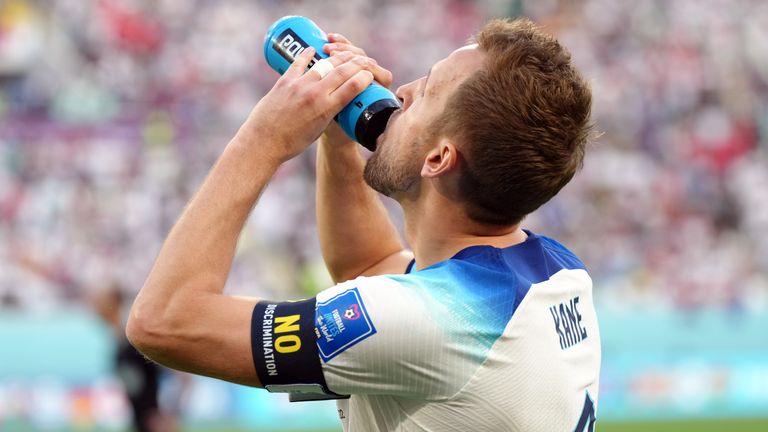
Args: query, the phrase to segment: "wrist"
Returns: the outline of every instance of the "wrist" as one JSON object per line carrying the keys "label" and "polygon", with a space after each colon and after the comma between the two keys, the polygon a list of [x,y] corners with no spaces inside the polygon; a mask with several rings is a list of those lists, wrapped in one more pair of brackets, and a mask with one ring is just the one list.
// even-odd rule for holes
{"label": "wrist", "polygon": [[357,159],[360,155],[360,147],[358,143],[349,138],[345,135],[342,137],[325,133],[320,137],[320,139],[318,143],[324,152],[334,155],[336,157],[349,158],[353,158]]}
{"label": "wrist", "polygon": [[280,150],[286,147],[278,142],[278,138],[266,132],[262,132],[253,129],[242,127],[229,143],[228,146],[229,150],[240,155],[239,157],[246,157],[250,159],[259,166],[263,168],[269,168],[276,170],[283,162],[289,158],[282,155]]}
{"label": "wrist", "polygon": [[362,178],[365,162],[358,145],[354,145],[339,147],[338,146],[326,145],[321,142],[318,148],[317,168],[319,172],[323,172],[325,177],[331,179],[341,179],[345,182],[350,182],[356,179],[362,180]]}
{"label": "wrist", "polygon": [[285,137],[281,135],[277,129],[268,125],[263,125],[249,118],[240,128],[232,140],[232,145],[242,148],[260,159],[278,166],[291,158],[287,148],[291,147]]}
{"label": "wrist", "polygon": [[323,134],[318,142],[318,150],[328,155],[335,160],[355,160],[362,159],[363,157],[360,150],[361,147],[355,142],[350,140],[347,142],[342,143],[335,139],[331,139]]}

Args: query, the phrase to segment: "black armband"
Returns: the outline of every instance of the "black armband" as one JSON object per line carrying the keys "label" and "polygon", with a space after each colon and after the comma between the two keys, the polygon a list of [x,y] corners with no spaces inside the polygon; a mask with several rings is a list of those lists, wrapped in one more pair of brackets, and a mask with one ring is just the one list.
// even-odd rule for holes
{"label": "black armband", "polygon": [[265,389],[271,392],[291,393],[290,401],[337,399],[350,397],[336,394],[329,390],[325,381],[319,356],[314,322],[315,318],[315,298],[293,302],[258,302],[254,309],[251,326],[251,339],[253,359],[258,377]]}

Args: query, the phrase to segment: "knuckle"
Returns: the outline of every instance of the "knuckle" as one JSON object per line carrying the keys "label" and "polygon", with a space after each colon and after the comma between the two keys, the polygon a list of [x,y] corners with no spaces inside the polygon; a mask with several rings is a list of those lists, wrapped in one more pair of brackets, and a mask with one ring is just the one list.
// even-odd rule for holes
{"label": "knuckle", "polygon": [[301,97],[305,102],[309,102],[317,100],[320,93],[319,93],[318,89],[314,87],[311,87],[306,89],[302,92]]}
{"label": "knuckle", "polygon": [[352,58],[354,54],[349,51],[342,51],[338,53],[337,58],[337,62],[340,64],[347,61]]}
{"label": "knuckle", "polygon": [[364,90],[367,85],[365,76],[363,75],[356,79],[351,82],[351,87],[353,91],[358,93]]}
{"label": "knuckle", "polygon": [[303,88],[299,83],[297,79],[294,79],[287,82],[286,82],[285,86],[290,89],[290,92],[295,95],[298,95],[302,93]]}
{"label": "knuckle", "polygon": [[359,63],[355,63],[355,64],[350,65],[348,69],[347,69],[344,77],[345,79],[349,79],[353,77],[359,72],[365,68],[365,66]]}
{"label": "knuckle", "polygon": [[340,80],[342,81],[347,78],[348,73],[347,68],[343,66],[342,66],[335,68],[331,73],[334,75],[333,78],[334,81]]}
{"label": "knuckle", "polygon": [[349,65],[344,64],[334,69],[333,72],[337,77],[344,77],[348,74],[350,69]]}
{"label": "knuckle", "polygon": [[284,75],[276,82],[276,86],[282,89],[284,89],[294,94],[297,90],[296,85],[296,81],[293,77]]}

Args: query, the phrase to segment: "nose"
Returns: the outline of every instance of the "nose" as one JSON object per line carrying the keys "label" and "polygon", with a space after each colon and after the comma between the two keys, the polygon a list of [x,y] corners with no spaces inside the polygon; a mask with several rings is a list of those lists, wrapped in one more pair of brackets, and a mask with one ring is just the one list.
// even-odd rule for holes
{"label": "nose", "polygon": [[395,93],[398,98],[402,101],[403,105],[403,110],[407,110],[412,103],[414,94],[418,80],[416,80],[401,86],[397,89]]}

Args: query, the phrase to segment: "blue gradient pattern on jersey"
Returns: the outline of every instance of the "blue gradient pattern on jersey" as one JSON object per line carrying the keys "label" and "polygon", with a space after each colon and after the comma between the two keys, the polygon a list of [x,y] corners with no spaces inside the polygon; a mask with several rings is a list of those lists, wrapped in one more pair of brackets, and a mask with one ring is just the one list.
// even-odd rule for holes
{"label": "blue gradient pattern on jersey", "polygon": [[[473,246],[462,250],[450,259],[421,270],[402,275],[387,276],[404,286],[414,288],[414,292],[423,300],[430,316],[458,343],[458,348],[479,363],[484,361],[490,348],[501,335],[516,310],[532,285],[548,280],[554,274],[563,269],[585,269],[584,264],[571,252],[555,240],[526,231],[528,237],[525,242],[503,249],[487,246]],[[409,265],[408,270],[412,271],[413,265]]]}

